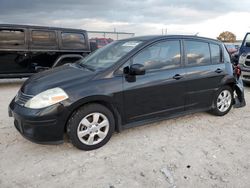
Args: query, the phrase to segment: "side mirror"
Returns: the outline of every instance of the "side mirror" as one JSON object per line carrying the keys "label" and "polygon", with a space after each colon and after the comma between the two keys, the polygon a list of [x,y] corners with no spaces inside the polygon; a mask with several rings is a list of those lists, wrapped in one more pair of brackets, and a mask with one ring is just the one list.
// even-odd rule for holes
{"label": "side mirror", "polygon": [[129,67],[125,67],[123,70],[124,74],[135,75],[144,75],[145,73],[145,69],[144,65],[140,64],[133,64]]}
{"label": "side mirror", "polygon": [[250,42],[246,42],[246,46],[245,44],[246,47],[250,47]]}

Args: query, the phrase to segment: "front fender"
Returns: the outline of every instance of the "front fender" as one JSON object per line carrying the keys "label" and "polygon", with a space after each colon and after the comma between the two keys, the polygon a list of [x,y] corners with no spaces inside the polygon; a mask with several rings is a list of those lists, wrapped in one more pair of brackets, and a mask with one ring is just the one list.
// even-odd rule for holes
{"label": "front fender", "polygon": [[107,107],[114,115],[116,126],[116,130],[117,132],[121,132],[122,130],[122,122],[121,113],[122,113],[117,107],[117,105],[114,100],[111,96],[99,95],[95,95],[91,96],[85,97],[76,101],[69,106],[68,110],[69,110],[71,115],[80,107],[88,103],[98,103],[103,105]]}
{"label": "front fender", "polygon": [[87,103],[97,102],[100,101],[98,102],[103,102],[113,105],[114,101],[113,101],[112,97],[103,95],[95,95],[91,96],[88,96],[80,99],[71,104],[69,108],[70,111],[73,111],[83,105]]}

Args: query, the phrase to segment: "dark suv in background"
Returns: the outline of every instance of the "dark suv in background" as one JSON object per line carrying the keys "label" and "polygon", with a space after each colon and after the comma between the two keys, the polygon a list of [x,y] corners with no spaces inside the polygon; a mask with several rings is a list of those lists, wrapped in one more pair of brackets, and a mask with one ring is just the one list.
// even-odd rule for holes
{"label": "dark suv in background", "polygon": [[90,53],[90,49],[89,45],[87,32],[85,30],[75,29],[60,28],[50,27],[34,26],[20,25],[8,25],[0,24],[0,78],[6,78],[25,77],[29,76],[34,73],[70,62],[76,61]]}
{"label": "dark suv in background", "polygon": [[[239,54],[237,54],[238,59],[239,58],[238,62],[242,72],[242,79],[246,84],[250,84],[250,33],[246,33],[246,34],[243,41],[241,46],[239,50]],[[237,59],[236,60],[237,62]]]}
{"label": "dark suv in background", "polygon": [[65,130],[73,144],[80,149],[89,150],[98,148],[108,142],[114,130],[119,131],[128,128],[164,119],[201,111],[210,111],[216,115],[222,116],[229,112],[234,102],[234,93],[236,85],[236,79],[233,74],[233,69],[229,54],[221,42],[210,39],[192,36],[167,36],[147,36],[115,41],[91,54],[77,63],[69,64],[33,75],[23,85],[9,107],[9,115],[15,118],[14,124],[21,134],[33,141],[41,143],[52,142],[62,142]]}

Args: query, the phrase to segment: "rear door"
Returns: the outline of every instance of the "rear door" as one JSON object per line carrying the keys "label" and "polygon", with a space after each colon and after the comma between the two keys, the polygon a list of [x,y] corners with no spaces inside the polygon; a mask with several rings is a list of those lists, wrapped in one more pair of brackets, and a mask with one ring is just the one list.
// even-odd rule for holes
{"label": "rear door", "polygon": [[146,70],[145,75],[140,75],[136,76],[134,81],[131,82],[124,77],[124,100],[127,123],[137,120],[143,120],[146,118],[151,118],[164,115],[169,115],[181,112],[184,110],[185,96],[185,80],[184,69],[182,65],[181,50],[180,40],[168,40],[155,43],[149,47],[148,46],[131,59],[132,64],[143,64]]}
{"label": "rear door", "polygon": [[27,30],[24,28],[8,28],[4,27],[6,28],[0,28],[0,74],[17,74],[26,73],[30,72],[30,60],[28,52],[28,45],[26,40],[27,36],[26,34]]}
{"label": "rear door", "polygon": [[222,53],[221,48],[218,44],[214,43],[210,43],[206,41],[193,39],[185,39],[184,41],[185,55],[185,59],[187,87],[187,97],[185,110],[190,110],[201,109],[210,107],[212,103],[214,94],[218,88],[221,80],[226,74],[225,70],[225,66],[222,59]]}

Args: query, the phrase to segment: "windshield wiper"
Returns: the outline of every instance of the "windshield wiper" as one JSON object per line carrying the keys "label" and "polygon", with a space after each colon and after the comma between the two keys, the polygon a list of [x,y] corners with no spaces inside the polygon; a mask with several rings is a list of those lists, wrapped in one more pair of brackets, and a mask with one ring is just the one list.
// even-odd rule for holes
{"label": "windshield wiper", "polygon": [[88,65],[80,63],[79,65],[82,67],[83,67],[89,70],[94,72],[96,70]]}

